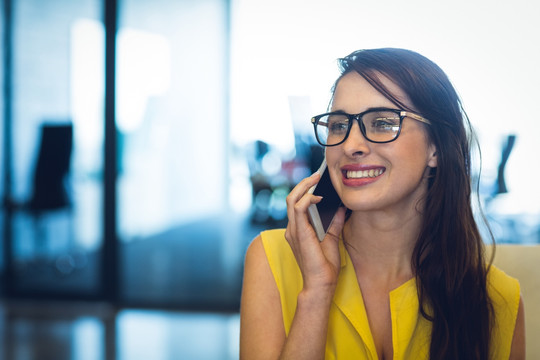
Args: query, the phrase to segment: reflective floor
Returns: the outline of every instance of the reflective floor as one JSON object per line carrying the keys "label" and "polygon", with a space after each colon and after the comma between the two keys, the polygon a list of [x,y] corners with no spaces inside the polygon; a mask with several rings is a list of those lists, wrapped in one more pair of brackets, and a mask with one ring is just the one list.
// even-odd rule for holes
{"label": "reflective floor", "polygon": [[117,311],[104,304],[51,303],[38,305],[29,302],[4,304],[1,307],[0,322],[0,359],[11,360],[132,360],[142,359],[147,360],[189,359],[200,360],[208,359],[217,360],[238,359],[239,349],[239,314],[199,313],[147,310],[123,310]]}
{"label": "reflective floor", "polygon": [[[161,233],[120,244],[121,272],[119,309],[105,303],[87,302],[52,302],[26,295],[25,300],[0,300],[0,360],[165,360],[172,359],[217,360],[239,359],[239,301],[245,249],[256,234],[268,225],[252,223],[248,217],[208,217]],[[92,274],[98,274],[98,257],[87,251],[85,266],[70,272],[59,272],[58,262],[39,261],[21,252],[15,265],[18,290],[62,289],[75,290],[92,282]]]}
{"label": "reflective floor", "polygon": [[[119,242],[119,281],[118,290],[119,302],[124,306],[140,308],[158,308],[226,312],[238,312],[245,251],[253,238],[263,229],[283,224],[254,224],[248,214],[225,214],[206,217],[176,226],[159,233]],[[14,243],[18,246],[14,259],[13,283],[16,291],[34,299],[44,293],[67,293],[90,297],[99,291],[102,257],[101,249],[89,250],[59,246],[69,242],[66,236],[62,237],[59,232],[51,231],[50,241],[42,245],[38,253],[32,247],[24,248],[20,243],[29,243],[35,240],[32,236],[17,238]],[[26,223],[20,214],[16,223],[17,233],[24,233]]]}

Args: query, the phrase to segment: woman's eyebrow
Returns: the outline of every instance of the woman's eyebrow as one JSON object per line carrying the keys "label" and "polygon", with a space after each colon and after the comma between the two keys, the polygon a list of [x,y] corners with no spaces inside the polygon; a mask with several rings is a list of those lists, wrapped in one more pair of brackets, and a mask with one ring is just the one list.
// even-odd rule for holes
{"label": "woman's eyebrow", "polygon": [[331,112],[334,112],[348,114],[359,114],[364,113],[369,111],[386,110],[391,110],[395,111],[396,110],[400,111],[403,110],[394,106],[390,107],[391,106],[379,106],[375,107],[370,107],[360,112],[354,113],[350,113],[345,111],[341,109],[331,109],[330,113]]}

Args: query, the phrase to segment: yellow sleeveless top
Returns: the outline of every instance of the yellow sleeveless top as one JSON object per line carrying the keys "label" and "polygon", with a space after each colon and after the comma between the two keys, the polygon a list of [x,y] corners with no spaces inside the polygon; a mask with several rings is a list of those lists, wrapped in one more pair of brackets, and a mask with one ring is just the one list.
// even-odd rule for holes
{"label": "yellow sleeveless top", "polygon": [[[342,242],[340,241],[341,269],[336,290],[330,312],[325,359],[368,359],[373,360],[378,359],[360,289],[351,260]],[[390,292],[390,302],[392,326],[393,359],[429,359],[431,323],[420,314],[415,278],[413,278]],[[264,249],[280,294],[284,326],[288,336],[295,312],[297,297],[303,286],[302,276],[291,249],[284,236],[284,229],[261,232]],[[488,274],[488,291],[494,306],[496,317],[490,359],[508,359],[519,305],[520,290],[518,281],[493,266]]]}

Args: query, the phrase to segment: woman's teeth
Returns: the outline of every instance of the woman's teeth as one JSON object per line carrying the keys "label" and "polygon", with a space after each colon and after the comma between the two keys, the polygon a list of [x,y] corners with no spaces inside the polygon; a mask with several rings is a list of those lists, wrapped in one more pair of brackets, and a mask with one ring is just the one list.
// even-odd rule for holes
{"label": "woman's teeth", "polygon": [[351,179],[351,178],[355,179],[356,178],[371,178],[376,177],[382,174],[385,171],[382,169],[369,169],[371,170],[355,171],[347,171],[346,174],[347,178]]}

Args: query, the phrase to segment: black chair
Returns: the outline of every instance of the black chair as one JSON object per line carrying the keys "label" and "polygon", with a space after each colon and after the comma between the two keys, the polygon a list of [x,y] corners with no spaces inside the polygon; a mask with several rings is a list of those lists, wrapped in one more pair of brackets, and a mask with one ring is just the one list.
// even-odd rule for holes
{"label": "black chair", "polygon": [[73,226],[72,201],[69,186],[69,178],[71,157],[73,145],[73,123],[44,123],[41,128],[41,138],[33,176],[32,189],[32,195],[24,207],[27,213],[33,218],[36,252],[36,260],[39,260],[39,254],[44,255],[48,252],[46,247],[58,234],[50,230],[51,218],[45,215],[67,211],[67,246],[65,253],[55,258],[55,266],[61,274],[70,274],[78,265],[73,254],[74,231]]}
{"label": "black chair", "polygon": [[66,179],[70,171],[70,165],[73,142],[73,126],[70,122],[66,124],[43,124],[41,130],[41,140],[35,170],[33,177],[33,193],[27,205],[28,210],[35,216],[39,216],[44,213],[50,211],[70,208],[72,204],[67,188]]}

